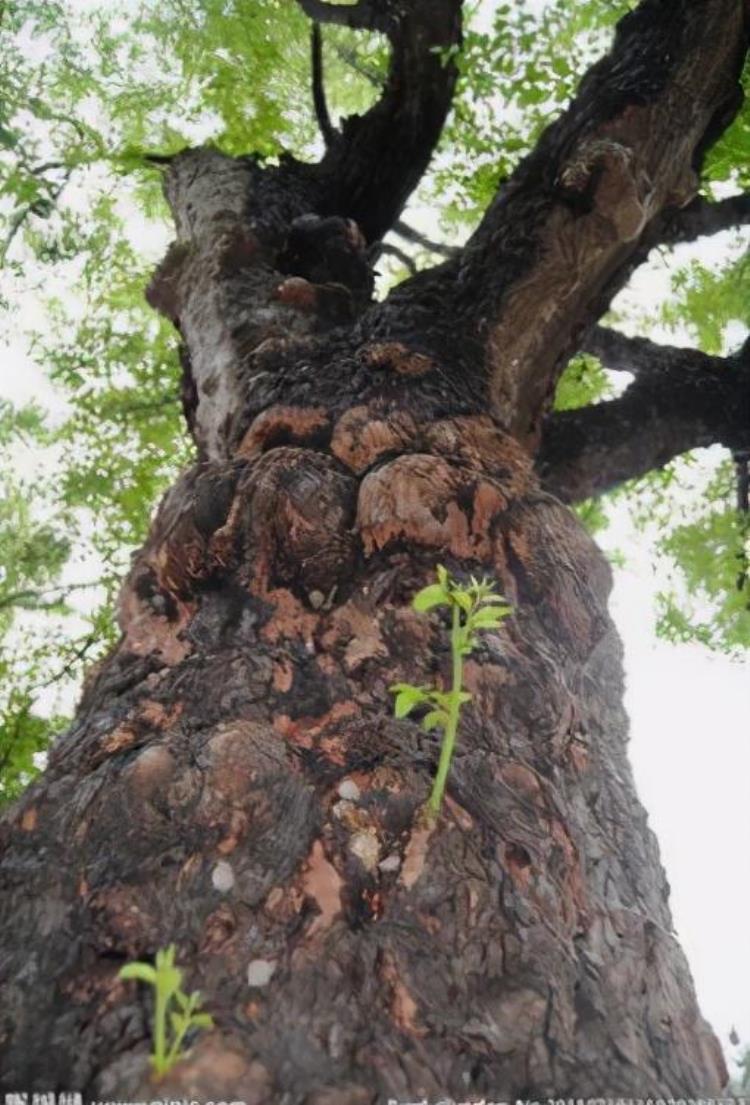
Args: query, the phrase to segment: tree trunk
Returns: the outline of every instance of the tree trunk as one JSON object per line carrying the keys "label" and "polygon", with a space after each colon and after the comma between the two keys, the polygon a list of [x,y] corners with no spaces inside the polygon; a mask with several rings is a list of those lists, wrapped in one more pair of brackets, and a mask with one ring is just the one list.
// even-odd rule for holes
{"label": "tree trunk", "polygon": [[[327,165],[269,167],[194,150],[172,161],[166,183],[179,237],[151,285],[148,299],[178,323],[184,344],[184,402],[200,460],[166,496],[122,592],[120,645],[89,679],[75,723],[54,748],[47,771],[2,821],[1,1084],[5,1090],[79,1090],[94,1098],[176,1097],[333,1105],[443,1097],[706,1096],[719,1092],[727,1077],[719,1046],[698,1010],[687,965],[672,930],[665,877],[627,766],[620,644],[608,615],[609,567],[573,514],[539,486],[526,443],[542,400],[519,399],[524,429],[510,436],[477,366],[478,337],[461,350],[443,290],[456,274],[451,262],[369,310],[371,244],[403,206],[403,194],[371,229],[331,197]],[[391,683],[449,681],[447,625],[411,609],[411,596],[432,579],[438,563],[460,578],[488,573],[514,608],[501,631],[486,634],[466,665],[467,705],[443,814],[431,825],[421,813],[435,771],[439,739],[392,717]],[[149,1077],[151,995],[139,984],[118,980],[120,966],[171,944],[216,1024],[157,1087]],[[545,331],[568,269],[549,285],[549,301],[528,278],[531,263],[564,264],[533,241],[543,222],[538,206],[512,242],[531,241],[523,264],[506,262],[506,278],[526,281],[524,294],[506,296],[490,360],[529,327],[531,293]],[[534,397],[549,388],[549,357],[561,358],[586,309],[581,290],[549,350],[527,331],[520,339]],[[586,302],[614,286],[637,230],[630,224],[607,256],[589,234],[582,241],[601,268],[586,281]],[[565,239],[564,219],[582,220],[564,198],[553,202],[552,232]],[[492,284],[489,251],[473,247],[473,283]],[[507,404],[514,395],[506,356],[498,388]],[[708,92],[700,131],[712,120],[718,94]],[[558,127],[547,148],[570,150]],[[514,220],[527,182],[520,174]]]}

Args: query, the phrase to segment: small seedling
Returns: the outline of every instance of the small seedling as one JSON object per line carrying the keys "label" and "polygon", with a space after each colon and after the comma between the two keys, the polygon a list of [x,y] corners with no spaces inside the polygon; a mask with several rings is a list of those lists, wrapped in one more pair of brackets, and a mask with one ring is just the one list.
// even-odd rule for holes
{"label": "small seedling", "polygon": [[451,578],[444,566],[437,566],[437,583],[425,587],[415,595],[412,604],[415,610],[425,613],[437,607],[446,606],[451,608],[452,687],[448,692],[430,687],[400,683],[389,688],[395,696],[394,710],[396,718],[404,718],[418,707],[429,707],[421,722],[424,731],[441,728],[443,735],[438,768],[427,806],[428,813],[434,818],[439,814],[453,754],[462,706],[471,700],[471,695],[463,689],[463,658],[471,653],[477,644],[477,631],[496,629],[512,610],[494,590],[494,584],[486,579],[478,581],[472,576],[469,585],[464,585]]}
{"label": "small seedling", "polygon": [[[150,1061],[158,1078],[169,1071],[181,1056],[181,1048],[187,1032],[192,1028],[209,1028],[213,1026],[213,1020],[209,1014],[199,1011],[200,994],[197,990],[188,996],[181,989],[183,971],[174,965],[175,947],[171,945],[156,952],[155,965],[138,961],[127,964],[120,970],[119,977],[126,980],[135,979],[152,985],[155,990],[155,1007],[153,1029],[154,1049]],[[169,1020],[171,1027],[171,1034],[166,1024]]]}

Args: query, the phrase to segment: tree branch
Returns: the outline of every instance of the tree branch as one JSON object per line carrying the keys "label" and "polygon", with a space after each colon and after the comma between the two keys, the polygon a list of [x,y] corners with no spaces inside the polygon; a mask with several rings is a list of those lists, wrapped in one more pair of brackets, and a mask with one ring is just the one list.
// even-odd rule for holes
{"label": "tree branch", "polygon": [[327,147],[333,146],[340,138],[340,134],[333,125],[329,113],[325,94],[322,49],[322,37],[319,23],[313,23],[311,30],[311,66],[313,99],[316,116],[322,136]]}
{"label": "tree branch", "polygon": [[[746,47],[746,18],[744,0],[645,0],[618,24],[612,49],[584,78],[569,109],[543,133],[535,149],[502,186],[478,228],[452,265],[453,296],[442,306],[452,332],[439,334],[439,352],[449,348],[461,378],[481,372],[494,416],[534,452],[559,375],[586,331],[603,314],[648,244],[650,231],[674,212],[674,219],[698,189],[697,172],[704,152],[729,124],[741,101],[739,78]],[[684,228],[710,219],[698,204],[689,215],[681,213]],[[428,294],[422,273],[412,285],[416,306]],[[407,308],[408,288],[396,291],[394,301],[401,313]],[[445,291],[450,275],[443,264],[434,280]],[[722,209],[721,218],[736,214],[737,204]]]}
{"label": "tree branch", "polygon": [[575,502],[607,492],[623,482],[663,466],[675,457],[692,449],[720,443],[736,453],[750,446],[750,357],[745,349],[728,358],[711,357],[696,350],[657,345],[642,338],[630,339],[611,331],[599,331],[606,336],[601,344],[594,342],[606,365],[635,373],[635,380],[620,398],[575,410],[554,413],[546,420],[536,464],[544,486],[564,502]]}
{"label": "tree branch", "polygon": [[[43,590],[31,589],[23,589],[0,597],[0,609],[15,607],[34,610],[58,608],[72,592],[97,587],[102,584],[102,580],[88,582],[61,584]],[[50,601],[45,601],[50,594],[58,596]]]}
{"label": "tree branch", "polygon": [[598,357],[604,366],[610,370],[627,372],[637,376],[654,373],[660,370],[668,369],[675,360],[684,356],[687,350],[677,347],[663,345],[639,336],[630,338],[615,329],[599,326],[594,326],[581,344],[581,351]]}
{"label": "tree branch", "polygon": [[712,203],[703,197],[697,197],[684,208],[666,212],[663,222],[663,233],[659,241],[663,244],[672,245],[693,241],[701,237],[715,234],[721,231],[750,224],[750,193],[744,193]]}
{"label": "tree branch", "polygon": [[300,7],[314,22],[333,24],[359,30],[369,30],[387,33],[392,23],[391,5],[385,0],[359,0],[353,5],[329,3],[325,0],[298,0]]}
{"label": "tree branch", "polygon": [[461,43],[461,0],[360,0],[359,4],[342,6],[308,0],[297,0],[308,15],[322,22],[338,22],[354,28],[382,31],[391,43],[391,59],[387,81],[380,99],[363,115],[343,120],[340,137],[329,148],[321,163],[310,170],[319,180],[318,214],[346,216],[356,221],[369,244],[381,239],[395,222],[428,165],[450,107],[458,72],[449,52]]}
{"label": "tree branch", "polygon": [[[67,166],[61,181],[56,184],[46,181],[49,196],[43,197],[45,204],[49,203],[49,210],[40,211],[38,207],[38,199],[22,206],[15,211],[9,220],[8,230],[4,239],[0,244],[0,268],[4,265],[11,247],[16,236],[28,219],[34,215],[43,218],[47,218],[54,208],[71,176],[74,166]],[[33,175],[40,175],[44,169],[56,169],[62,167],[60,163],[50,163],[38,167],[32,171]]]}
{"label": "tree branch", "polygon": [[407,224],[399,218],[394,224],[393,229],[395,233],[406,240],[420,245],[435,254],[447,258],[455,257],[460,251],[460,247],[452,246],[434,241],[416,229]]}
{"label": "tree branch", "polygon": [[389,255],[393,256],[400,261],[407,269],[411,275],[416,275],[417,271],[417,267],[412,257],[403,250],[391,243],[380,243],[378,249],[379,255]]}

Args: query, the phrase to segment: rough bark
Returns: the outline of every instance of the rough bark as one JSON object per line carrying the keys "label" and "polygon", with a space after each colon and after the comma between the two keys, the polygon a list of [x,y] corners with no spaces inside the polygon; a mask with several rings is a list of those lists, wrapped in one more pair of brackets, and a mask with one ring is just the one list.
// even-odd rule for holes
{"label": "rough bark", "polygon": [[716,202],[711,202],[702,197],[697,197],[685,207],[680,210],[669,212],[665,219],[665,227],[661,239],[662,243],[672,245],[693,241],[701,237],[747,225],[750,221],[750,193],[741,193]]}
{"label": "rough bark", "polygon": [[[398,307],[410,296],[416,301],[439,296],[443,301],[445,322],[437,342],[471,373],[480,362],[486,374],[487,400],[496,419],[534,450],[560,373],[592,323],[603,315],[611,300],[649,249],[669,236],[674,214],[696,197],[703,153],[727,125],[742,100],[737,80],[746,46],[746,6],[733,0],[647,0],[620,22],[612,51],[587,73],[570,108],[543,133],[535,149],[503,186],[463,251],[443,268],[404,285]],[[384,325],[397,326],[384,305]]]}
{"label": "rough bark", "polygon": [[[184,341],[184,403],[200,458],[167,495],[121,593],[122,642],[89,679],[75,722],[54,748],[46,774],[1,821],[0,1084],[4,1089],[79,1090],[94,1098],[182,1097],[294,1105],[363,1105],[386,1097],[709,1096],[727,1080],[720,1049],[697,1007],[687,966],[671,927],[666,882],[627,764],[620,647],[606,609],[610,569],[572,514],[538,485],[530,455],[487,410],[495,364],[466,329],[446,336],[458,269],[496,289],[497,260],[486,240],[371,307],[367,246],[374,232],[357,226],[346,188],[333,206],[321,173],[288,160],[275,169],[208,151],[188,151],[171,162],[166,186],[178,237],[150,287],[149,300],[176,322]],[[389,684],[448,679],[446,625],[412,611],[409,600],[438,562],[458,575],[489,573],[515,608],[501,632],[487,634],[465,669],[471,693],[443,816],[430,827],[421,813],[437,760],[437,738],[392,717]],[[117,978],[120,965],[171,943],[216,1023],[157,1089],[148,1078],[150,996]],[[740,4],[700,3],[709,40],[735,77]],[[661,109],[675,112],[687,135],[670,148],[688,159],[720,100],[716,65],[707,74],[698,123],[684,122],[671,92]],[[513,277],[552,265],[527,209],[528,251]],[[529,325],[524,292],[509,296],[494,328]],[[588,218],[548,196],[543,217],[576,221],[586,243]],[[396,220],[409,178],[400,177],[373,225]],[[536,303],[540,333],[559,309],[554,280]],[[578,102],[595,104],[618,66],[609,64]],[[637,33],[660,27],[666,6],[648,1]],[[687,54],[695,64],[694,18],[678,3]],[[584,286],[597,291],[615,270],[609,260]],[[363,1],[346,9],[354,19],[389,7]],[[697,110],[692,68],[675,71]],[[577,291],[564,330],[585,310]],[[629,84],[606,118],[625,110]],[[403,7],[423,19],[426,6]]]}

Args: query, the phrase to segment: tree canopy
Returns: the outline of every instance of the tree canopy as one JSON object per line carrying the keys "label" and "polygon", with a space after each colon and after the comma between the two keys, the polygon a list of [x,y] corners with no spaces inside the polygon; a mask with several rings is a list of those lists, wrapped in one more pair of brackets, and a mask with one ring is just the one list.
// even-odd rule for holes
{"label": "tree canopy", "polygon": [[[170,234],[161,186],[164,163],[184,147],[207,143],[226,153],[275,162],[290,152],[303,161],[317,159],[341,120],[370,108],[389,81],[388,26],[363,33],[358,18],[365,0],[331,22],[329,5],[310,0],[142,0],[122,5],[8,0],[0,15],[3,42],[0,111],[0,238],[4,342],[21,364],[35,364],[49,383],[38,401],[4,401],[0,413],[3,501],[0,511],[0,729],[1,799],[13,796],[28,781],[51,734],[61,725],[53,690],[73,680],[115,640],[114,598],[130,554],[142,541],[155,501],[191,455],[179,404],[180,368],[175,332],[145,303],[144,288]],[[538,465],[551,490],[573,504],[592,528],[604,526],[614,498],[627,501],[638,524],[656,530],[661,555],[674,567],[674,588],[660,597],[659,630],[665,636],[731,651],[750,644],[750,526],[747,507],[748,400],[737,404],[736,377],[746,369],[750,315],[750,264],[744,227],[750,220],[750,110],[745,106],[705,157],[699,196],[675,212],[638,259],[638,272],[653,271],[670,292],[647,309],[626,290],[569,364],[556,389],[556,418],[544,440]],[[448,257],[476,226],[496,192],[572,95],[581,76],[606,47],[616,21],[635,4],[613,0],[495,3],[483,0],[468,10],[462,42],[435,48],[436,65],[457,65],[456,97],[437,149],[406,214],[381,248],[379,294],[410,273]],[[660,419],[680,392],[685,420],[670,440],[660,439]],[[692,449],[720,443],[709,464],[696,469]],[[618,460],[603,466],[596,444],[605,441]]]}

